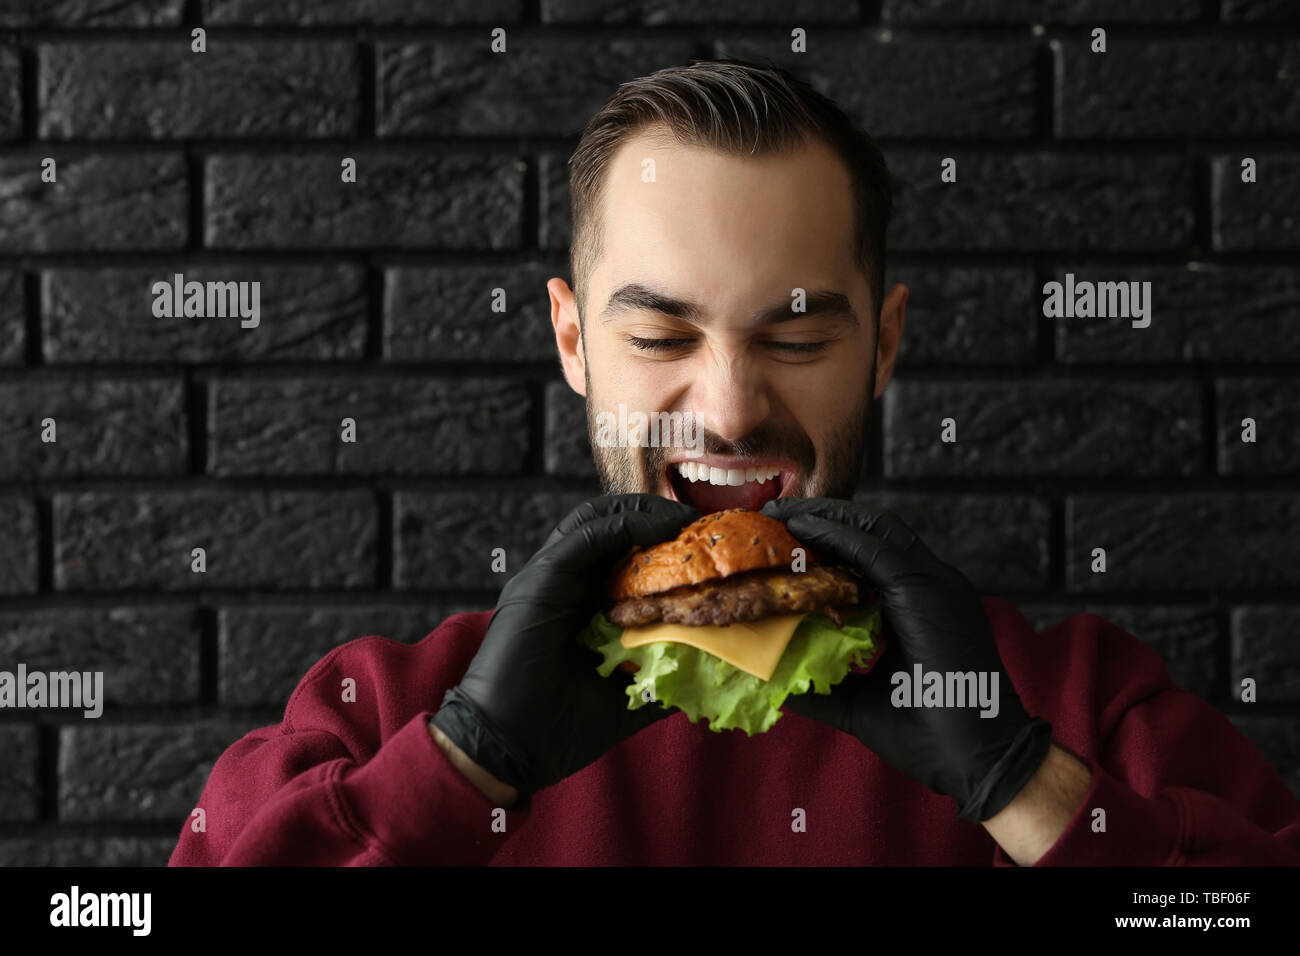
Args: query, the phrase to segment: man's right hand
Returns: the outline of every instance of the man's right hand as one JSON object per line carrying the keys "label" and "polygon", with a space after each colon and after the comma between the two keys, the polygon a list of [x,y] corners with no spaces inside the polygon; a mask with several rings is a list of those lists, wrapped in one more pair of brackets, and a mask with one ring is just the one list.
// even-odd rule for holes
{"label": "man's right hand", "polygon": [[701,516],[694,508],[656,495],[636,494],[595,498],[570,511],[529,563],[504,587],[482,643],[460,684],[448,691],[432,723],[476,765],[525,798],[591,764],[619,742],[669,714],[662,706],[629,710],[622,682],[597,674],[597,657],[575,639],[597,609],[601,586],[613,564],[635,545],[650,545],[674,538],[683,527]]}

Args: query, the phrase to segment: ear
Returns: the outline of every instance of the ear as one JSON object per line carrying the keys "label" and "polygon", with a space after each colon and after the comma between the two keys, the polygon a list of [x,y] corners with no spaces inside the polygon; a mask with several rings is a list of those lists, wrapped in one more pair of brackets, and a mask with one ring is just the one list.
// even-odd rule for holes
{"label": "ear", "polygon": [[877,363],[876,382],[874,398],[879,398],[890,381],[905,322],[905,307],[909,292],[908,287],[902,284],[895,284],[882,305],[879,333],[877,341]]}
{"label": "ear", "polygon": [[546,283],[551,303],[552,322],[561,363],[566,381],[577,394],[585,396],[585,351],[575,298],[568,284],[562,278],[554,277]]}

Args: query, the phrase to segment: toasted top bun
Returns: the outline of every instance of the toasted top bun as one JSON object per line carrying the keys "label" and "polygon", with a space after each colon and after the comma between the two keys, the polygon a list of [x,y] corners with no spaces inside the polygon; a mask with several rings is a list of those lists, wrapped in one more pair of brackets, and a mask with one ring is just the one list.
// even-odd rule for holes
{"label": "toasted top bun", "polygon": [[613,568],[605,596],[614,601],[657,594],[677,587],[717,580],[746,571],[777,568],[789,570],[794,559],[793,549],[803,548],[808,566],[817,563],[814,554],[791,536],[783,523],[758,512],[741,509],[731,509],[706,515],[684,528],[676,539],[647,548],[635,547]]}

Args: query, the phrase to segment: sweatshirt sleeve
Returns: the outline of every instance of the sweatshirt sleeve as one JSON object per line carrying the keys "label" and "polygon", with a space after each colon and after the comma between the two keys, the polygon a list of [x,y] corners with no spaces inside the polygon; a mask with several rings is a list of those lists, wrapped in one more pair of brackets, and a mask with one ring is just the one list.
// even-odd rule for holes
{"label": "sweatshirt sleeve", "polygon": [[[192,814],[185,824],[169,865],[485,865],[528,815],[527,801],[510,810],[498,809],[451,764],[432,737],[428,724],[435,710],[411,705],[422,698],[439,700],[446,681],[415,687],[423,665],[420,646],[366,637],[339,648],[315,665],[294,693],[282,724],[252,731],[227,749],[215,764],[200,799],[203,829],[196,830],[199,818]],[[356,680],[356,700],[342,705],[334,701],[344,675]]]}
{"label": "sweatshirt sleeve", "polygon": [[[1114,625],[1102,621],[1110,636],[1095,648],[1113,676],[1096,680],[1097,688],[1118,687],[1118,692],[1101,695],[1096,754],[1056,741],[1088,765],[1093,778],[1086,798],[1059,838],[1036,865],[1178,866],[1183,865],[1300,865],[1300,802],[1253,744],[1222,713],[1193,694],[1173,685],[1159,656]],[[997,846],[994,865],[1015,866],[1014,861]],[[1103,831],[1097,809],[1105,810]],[[1114,673],[1128,668],[1126,678]]]}

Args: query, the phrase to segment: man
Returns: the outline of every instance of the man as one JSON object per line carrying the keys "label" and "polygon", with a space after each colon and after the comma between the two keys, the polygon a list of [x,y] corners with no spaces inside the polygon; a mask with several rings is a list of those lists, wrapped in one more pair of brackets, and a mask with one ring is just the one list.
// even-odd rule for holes
{"label": "man", "polygon": [[[506,584],[494,613],[456,615],[412,647],[373,636],[336,648],[303,678],[279,726],[252,731],[220,757],[202,796],[207,829],[184,828],[172,864],[1300,864],[1300,805],[1259,753],[1215,710],[1172,684],[1156,653],[1096,615],[1078,615],[1038,636],[1007,601],[979,598],[962,573],[938,560],[897,516],[853,502],[870,402],[888,386],[903,330],[907,288],[882,289],[891,183],[878,149],[827,99],[781,71],[730,60],[661,71],[623,86],[587,127],[572,160],[574,286],[551,279],[552,320],[566,380],[587,399],[589,433],[606,495],[565,515],[542,549]],[[889,664],[848,678],[830,694],[790,697],[783,718],[766,734],[716,733],[656,706],[628,710],[623,679],[599,677],[596,658],[574,638],[595,610],[601,578],[629,547],[667,540],[700,514],[735,506],[764,510],[811,547],[859,570],[882,596]],[[999,705],[991,720],[972,707],[895,707],[889,674],[919,666],[939,672],[974,671],[998,679]],[[620,404],[644,412],[690,412],[703,427],[704,453],[599,440],[596,419]],[[353,678],[356,701],[342,702],[340,687]]]}

